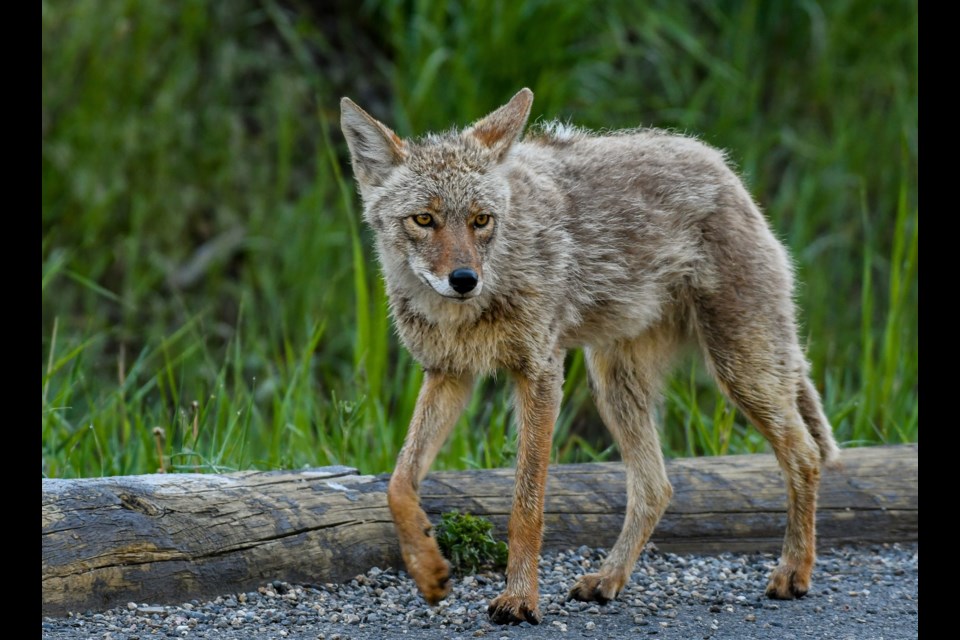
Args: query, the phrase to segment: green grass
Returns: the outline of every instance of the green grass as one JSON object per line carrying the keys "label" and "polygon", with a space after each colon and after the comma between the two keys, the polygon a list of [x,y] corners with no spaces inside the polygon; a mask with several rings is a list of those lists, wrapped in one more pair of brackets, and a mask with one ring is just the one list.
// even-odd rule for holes
{"label": "green grass", "polygon": [[[371,473],[391,469],[415,401],[421,373],[393,336],[383,290],[337,128],[338,97],[348,94],[406,135],[468,122],[497,106],[525,84],[535,91],[534,118],[558,117],[597,128],[655,125],[693,133],[727,150],[794,255],[808,356],[839,440],[846,446],[918,440],[918,8],[916,2],[615,2],[547,1],[473,3],[384,0],[323,5],[266,0],[103,3],[81,0],[42,3],[42,472],[49,477],[349,464]],[[716,392],[701,366],[677,370],[663,405],[664,449],[675,456],[765,450],[763,439]],[[508,394],[503,380],[482,382],[437,468],[508,466],[515,452]],[[555,461],[607,459],[616,456],[589,400],[581,355],[570,354],[563,410],[554,443]]]}

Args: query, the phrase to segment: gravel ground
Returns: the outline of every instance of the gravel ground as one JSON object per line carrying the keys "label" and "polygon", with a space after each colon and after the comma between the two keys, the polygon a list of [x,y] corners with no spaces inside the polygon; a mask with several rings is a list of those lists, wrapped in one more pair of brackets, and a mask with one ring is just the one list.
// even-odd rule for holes
{"label": "gravel ground", "polygon": [[299,586],[276,582],[249,593],[165,607],[134,603],[111,611],[42,619],[42,638],[57,639],[142,640],[168,638],[359,640],[369,638],[451,639],[580,638],[704,638],[727,639],[757,638],[778,640],[820,638],[834,640],[916,638],[918,634],[918,544],[843,548],[825,553],[818,559],[812,591],[801,600],[780,602],[763,598],[766,576],[777,560],[770,554],[699,556],[665,554],[652,549],[645,552],[629,585],[616,601],[602,607],[595,604],[565,601],[566,592],[579,574],[597,569],[604,553],[586,548],[546,555],[541,561],[541,608],[545,617],[539,626],[500,627],[487,621],[486,602],[500,592],[504,583],[500,574],[473,575],[456,581],[453,594],[433,609],[425,604],[404,572],[373,570],[343,585]]}

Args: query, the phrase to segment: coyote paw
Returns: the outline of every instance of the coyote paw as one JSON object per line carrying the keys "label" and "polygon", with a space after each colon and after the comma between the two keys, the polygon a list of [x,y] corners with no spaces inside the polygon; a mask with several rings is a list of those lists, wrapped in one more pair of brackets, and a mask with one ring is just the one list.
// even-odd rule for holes
{"label": "coyote paw", "polygon": [[516,596],[510,596],[502,594],[490,602],[488,609],[488,614],[493,621],[498,624],[518,624],[525,621],[534,625],[539,624],[542,617],[536,602],[537,598],[529,599]]}
{"label": "coyote paw", "polygon": [[811,580],[811,569],[803,570],[781,561],[771,574],[766,591],[767,598],[787,600],[802,597],[809,591]]}
{"label": "coyote paw", "polygon": [[404,558],[407,569],[415,581],[425,600],[431,605],[435,605],[449,594],[451,590],[450,573],[449,565],[438,550],[430,550]]}
{"label": "coyote paw", "polygon": [[625,582],[610,576],[605,576],[599,573],[582,575],[568,594],[568,598],[586,602],[595,601],[602,605],[617,597]]}

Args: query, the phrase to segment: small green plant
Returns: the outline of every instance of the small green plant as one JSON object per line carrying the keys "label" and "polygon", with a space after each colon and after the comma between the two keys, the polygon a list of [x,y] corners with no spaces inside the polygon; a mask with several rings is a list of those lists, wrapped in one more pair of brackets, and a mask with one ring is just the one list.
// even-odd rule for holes
{"label": "small green plant", "polygon": [[507,545],[502,541],[497,540],[492,536],[493,523],[482,517],[454,511],[443,514],[440,523],[436,529],[436,538],[445,557],[450,561],[453,571],[460,575],[473,574],[483,569],[502,570],[506,566],[508,551]]}

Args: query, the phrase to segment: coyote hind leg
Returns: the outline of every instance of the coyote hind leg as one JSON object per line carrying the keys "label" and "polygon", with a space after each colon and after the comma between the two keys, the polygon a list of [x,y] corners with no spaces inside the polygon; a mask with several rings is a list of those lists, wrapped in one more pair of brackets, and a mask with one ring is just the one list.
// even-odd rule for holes
{"label": "coyote hind leg", "polygon": [[600,415],[617,442],[626,468],[627,492],[627,509],[621,533],[599,572],[582,576],[570,591],[569,598],[604,603],[616,597],[626,584],[642,550],[672,497],[672,488],[668,480],[652,411],[659,398],[661,378],[670,361],[674,348],[673,342],[664,335],[654,333],[634,341],[602,348],[587,349],[588,364],[596,402]]}
{"label": "coyote hind leg", "polygon": [[731,316],[729,307],[703,305],[697,313],[705,354],[720,387],[771,444],[785,478],[788,500],[788,520],[780,561],[770,578],[765,594],[772,598],[791,599],[805,595],[810,587],[812,570],[815,559],[815,518],[822,459],[828,462],[836,457],[837,451],[830,428],[820,407],[819,398],[806,376],[807,366],[797,341],[792,315],[769,313],[759,307],[755,313]]}

